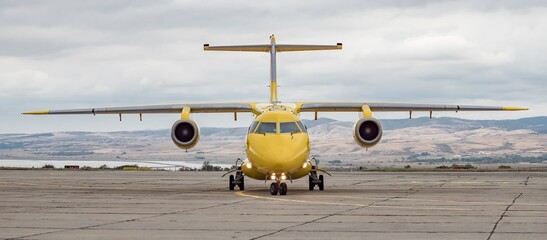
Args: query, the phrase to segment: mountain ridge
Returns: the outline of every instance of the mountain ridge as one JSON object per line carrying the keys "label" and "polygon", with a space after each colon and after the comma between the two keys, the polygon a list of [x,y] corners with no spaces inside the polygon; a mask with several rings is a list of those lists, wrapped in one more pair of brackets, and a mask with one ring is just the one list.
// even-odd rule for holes
{"label": "mountain ridge", "polygon": [[[458,127],[472,129],[494,127],[509,130],[525,129],[534,131],[540,133],[547,133],[547,116],[537,116],[517,119],[497,120],[476,120],[448,117],[436,117],[432,118],[426,117],[421,117],[409,119],[378,119],[381,123],[384,130],[393,130],[411,127],[432,126],[447,126],[466,125]],[[0,134],[0,136],[13,136],[30,135],[39,137],[46,136],[56,133],[69,133],[74,135],[78,134],[101,133],[107,133],[111,134],[122,133],[134,133],[138,134],[171,131],[166,127],[165,129],[149,129],[129,131],[114,131],[102,132],[80,131],[71,131],[51,132],[24,134],[26,133],[6,133]],[[205,136],[224,131],[228,131],[235,134],[245,134],[247,127],[200,127],[200,133]],[[309,129],[319,125],[335,123],[346,126],[353,126],[354,122],[342,121],[330,118],[318,118],[318,120],[302,119],[302,121]]]}
{"label": "mountain ridge", "polygon": [[[540,156],[547,153],[547,117],[538,117],[509,120],[473,120],[454,118],[422,118],[409,119],[380,119],[385,131],[379,144],[368,150],[357,145],[353,139],[353,122],[339,121],[328,118],[320,118],[316,120],[302,120],[307,126],[310,137],[311,155],[329,159],[342,160],[347,163],[359,163],[365,160],[372,163],[398,162],[413,155],[427,153],[427,157],[448,159],[466,156],[476,157],[517,155],[522,156]],[[100,160],[154,160],[162,161],[181,160],[198,163],[206,160],[219,163],[232,163],[236,158],[245,158],[245,140],[247,129],[243,127],[229,128],[205,128],[201,128],[202,137],[196,147],[186,152],[176,148],[170,138],[170,129],[126,131],[104,132],[87,132],[81,131],[28,134],[0,134],[0,159],[45,159]]]}

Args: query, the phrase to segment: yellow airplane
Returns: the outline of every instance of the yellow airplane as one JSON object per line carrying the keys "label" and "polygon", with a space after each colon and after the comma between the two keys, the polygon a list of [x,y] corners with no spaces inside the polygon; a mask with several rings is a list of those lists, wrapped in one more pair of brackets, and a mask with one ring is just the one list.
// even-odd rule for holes
{"label": "yellow airplane", "polygon": [[240,190],[244,190],[244,176],[254,179],[267,181],[271,179],[270,191],[271,195],[287,195],[287,182],[308,176],[310,192],[317,186],[319,190],[324,190],[324,176],[317,173],[328,173],[318,167],[318,162],[313,158],[309,160],[310,144],[306,126],[300,121],[299,116],[301,112],[314,112],[317,120],[317,112],[353,112],[362,113],[362,117],[355,122],[353,135],[356,142],[363,147],[369,148],[377,144],[382,136],[382,126],[378,120],[373,117],[373,112],[383,112],[402,111],[409,112],[411,118],[413,111],[424,111],[429,112],[431,118],[432,111],[506,111],[527,110],[526,108],[512,107],[424,104],[365,102],[305,102],[283,103],[278,100],[277,93],[276,56],[278,52],[323,50],[337,50],[342,49],[342,44],[330,45],[306,45],[276,44],[275,35],[271,35],[269,44],[229,46],[216,46],[204,45],[204,51],[230,51],[263,52],[270,54],[270,101],[266,103],[247,102],[243,103],[189,103],[162,105],[156,105],[56,110],[35,111],[23,113],[36,115],[49,114],[118,114],[121,122],[122,114],[139,114],[142,122],[142,114],[155,113],[180,113],[180,119],[173,124],[171,131],[171,137],[175,145],[182,149],[189,149],[195,146],[198,142],[200,135],[198,125],[189,117],[193,113],[234,113],[234,120],[237,120],[237,113],[246,112],[253,114],[254,120],[248,130],[246,138],[246,159],[236,161],[237,168],[225,174],[236,173],[229,176],[229,189],[234,190],[236,185]]}

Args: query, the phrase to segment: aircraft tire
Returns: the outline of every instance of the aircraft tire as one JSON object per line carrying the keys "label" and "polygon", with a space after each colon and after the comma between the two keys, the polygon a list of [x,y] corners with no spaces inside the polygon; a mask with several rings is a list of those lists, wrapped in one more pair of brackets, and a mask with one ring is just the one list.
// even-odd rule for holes
{"label": "aircraft tire", "polygon": [[234,175],[230,175],[229,178],[229,190],[233,191],[235,186],[234,182],[233,184],[234,180]]}
{"label": "aircraft tire", "polygon": [[239,190],[242,191],[244,190],[244,178],[242,175],[241,180],[241,181],[239,185]]}
{"label": "aircraft tire", "polygon": [[279,190],[279,184],[276,182],[272,182],[274,183],[271,183],[270,187],[270,191],[271,195],[277,195]]}
{"label": "aircraft tire", "polygon": [[314,190],[315,184],[313,183],[313,179],[310,175],[309,177],[309,191],[313,191]]}
{"label": "aircraft tire", "polygon": [[320,192],[321,191],[325,190],[324,189],[324,179],[323,175],[319,175],[320,184],[319,182],[318,184]]}
{"label": "aircraft tire", "polygon": [[285,183],[280,183],[279,188],[279,195],[286,195],[288,190],[287,184]]}

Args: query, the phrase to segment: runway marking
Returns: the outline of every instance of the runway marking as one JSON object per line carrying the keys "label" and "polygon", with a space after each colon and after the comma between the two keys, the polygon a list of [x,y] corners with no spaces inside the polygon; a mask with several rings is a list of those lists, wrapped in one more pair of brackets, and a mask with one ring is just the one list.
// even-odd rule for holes
{"label": "runway marking", "polygon": [[306,204],[328,205],[345,206],[363,207],[372,208],[376,208],[399,209],[422,210],[434,210],[457,211],[478,211],[475,209],[458,208],[428,207],[416,207],[394,206],[384,206],[372,205],[372,203],[368,204],[354,203],[341,203],[337,202],[317,201],[301,200],[281,198],[269,197],[260,196],[256,195],[252,195],[244,192],[237,192],[236,195],[243,197],[247,197],[256,199],[277,201],[286,202],[290,202]]}

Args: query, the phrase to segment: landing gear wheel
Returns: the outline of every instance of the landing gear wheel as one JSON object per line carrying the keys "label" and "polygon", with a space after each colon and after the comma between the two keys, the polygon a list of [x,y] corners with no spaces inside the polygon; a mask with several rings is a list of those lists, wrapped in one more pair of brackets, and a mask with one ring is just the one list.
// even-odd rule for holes
{"label": "landing gear wheel", "polygon": [[230,175],[229,178],[229,190],[233,191],[235,186],[234,181],[234,175]]}
{"label": "landing gear wheel", "polygon": [[319,175],[319,179],[320,183],[318,183],[319,189],[321,191],[325,190],[324,189],[324,180],[323,175]]}
{"label": "landing gear wheel", "polygon": [[244,178],[242,175],[241,178],[239,185],[239,190],[242,191],[244,190]]}
{"label": "landing gear wheel", "polygon": [[313,179],[310,175],[309,177],[309,191],[313,191],[314,190],[315,184],[313,183]]}
{"label": "landing gear wheel", "polygon": [[271,183],[270,187],[270,191],[271,195],[277,195],[277,194],[279,190],[279,184],[276,182],[272,183]]}
{"label": "landing gear wheel", "polygon": [[279,188],[279,194],[282,195],[286,195],[288,190],[287,188],[287,184],[285,183],[280,183]]}

